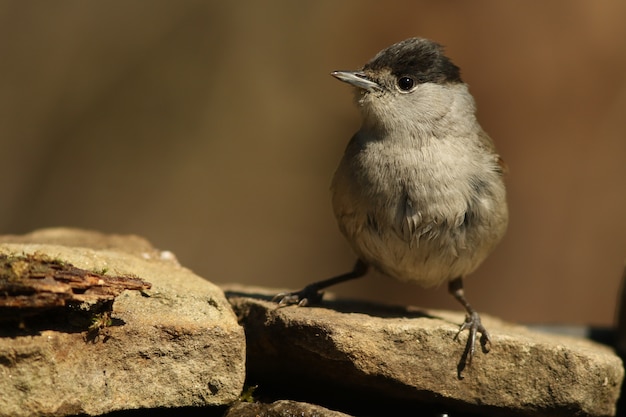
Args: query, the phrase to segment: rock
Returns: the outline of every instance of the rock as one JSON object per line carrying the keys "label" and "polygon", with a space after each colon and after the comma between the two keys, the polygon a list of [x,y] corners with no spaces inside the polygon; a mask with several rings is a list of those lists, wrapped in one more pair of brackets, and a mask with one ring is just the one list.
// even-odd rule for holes
{"label": "rock", "polygon": [[483,322],[492,335],[492,347],[490,353],[477,352],[472,364],[463,371],[463,379],[458,378],[457,365],[464,349],[467,331],[455,342],[454,337],[464,317],[461,313],[400,307],[390,307],[354,302],[324,301],[322,307],[279,307],[268,301],[275,292],[249,287],[231,287],[225,292],[246,330],[249,377],[259,384],[274,384],[299,393],[314,389],[321,401],[338,401],[338,396],[364,402],[372,398],[393,403],[414,401],[439,407],[443,411],[455,411],[497,416],[515,415],[542,416],[569,416],[573,415],[606,416],[614,415],[624,372],[621,360],[607,347],[583,339],[542,334],[483,315]]}
{"label": "rock", "polygon": [[143,292],[126,290],[115,298],[111,315],[111,326],[104,328],[100,336],[88,339],[84,328],[77,329],[70,324],[31,316],[23,325],[0,323],[0,416],[59,416],[73,414],[97,415],[115,410],[145,408],[218,405],[230,404],[240,396],[245,376],[245,342],[244,333],[223,294],[219,288],[179,265],[171,253],[156,251],[146,240],[132,236],[115,236],[69,229],[45,229],[28,235],[0,237],[0,254],[40,254],[69,263],[78,268],[95,271],[106,271],[112,275],[135,276],[152,283],[152,288]]}
{"label": "rock", "polygon": [[232,406],[223,417],[292,417],[296,416],[303,417],[350,417],[349,415],[339,412],[330,410],[326,408],[316,405],[300,402],[285,400],[281,400],[269,404],[257,403],[247,403],[243,402]]}

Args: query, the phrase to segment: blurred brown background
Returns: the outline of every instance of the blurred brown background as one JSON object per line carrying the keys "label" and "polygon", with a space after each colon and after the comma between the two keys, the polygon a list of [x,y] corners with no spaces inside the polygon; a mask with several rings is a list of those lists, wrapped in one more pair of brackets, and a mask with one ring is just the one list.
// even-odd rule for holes
{"label": "blurred brown background", "polygon": [[[88,2],[78,1],[0,1],[0,233],[22,233],[47,226],[70,226],[143,235],[160,248],[174,251],[182,262],[209,280],[294,288],[350,269],[355,259],[336,228],[330,206],[329,183],[347,140],[360,124],[350,89],[327,74],[334,69],[357,69],[382,48],[410,36],[425,36],[446,45],[448,53],[460,67],[477,101],[481,123],[495,140],[510,169],[508,182],[511,222],[507,237],[487,262],[466,283],[468,297],[480,311],[516,321],[611,324],[626,250],[626,2],[610,1],[430,1],[271,2],[147,1]],[[378,276],[335,287],[338,294],[387,302],[460,309],[443,288],[431,291]]]}

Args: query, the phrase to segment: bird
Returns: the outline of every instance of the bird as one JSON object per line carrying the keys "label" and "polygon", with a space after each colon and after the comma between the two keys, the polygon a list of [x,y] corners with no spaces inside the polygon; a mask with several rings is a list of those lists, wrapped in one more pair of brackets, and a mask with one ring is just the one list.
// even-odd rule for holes
{"label": "bird", "polygon": [[304,306],[320,302],[326,287],[364,276],[372,268],[385,275],[428,288],[447,283],[449,293],[464,307],[466,316],[455,337],[467,329],[469,333],[458,371],[470,364],[475,354],[477,333],[486,353],[491,348],[491,338],[478,313],[465,298],[463,279],[478,268],[504,236],[509,221],[504,179],[507,169],[492,140],[477,121],[475,101],[455,64],[445,55],[443,46],[425,38],[413,37],[394,44],[380,51],[359,70],[333,71],[331,75],[355,88],[355,102],[361,113],[362,125],[350,140],[332,180],[332,206],[339,229],[357,256],[357,261],[350,272],[308,285],[299,291],[280,293],[273,298],[280,306],[295,305]]}

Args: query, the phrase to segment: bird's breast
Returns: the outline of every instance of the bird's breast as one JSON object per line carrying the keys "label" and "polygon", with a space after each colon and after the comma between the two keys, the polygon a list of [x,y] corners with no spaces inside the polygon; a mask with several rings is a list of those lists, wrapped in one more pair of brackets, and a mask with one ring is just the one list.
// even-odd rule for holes
{"label": "bird's breast", "polygon": [[333,207],[340,228],[359,256],[385,273],[400,279],[416,280],[425,286],[438,284],[443,280],[470,272],[482,261],[492,246],[490,242],[482,244],[489,236],[489,223],[493,217],[495,208],[502,205],[493,199],[504,199],[504,190],[501,180],[489,165],[453,143],[433,141],[421,146],[403,146],[383,141],[358,141],[352,140],[336,172],[333,182]]}

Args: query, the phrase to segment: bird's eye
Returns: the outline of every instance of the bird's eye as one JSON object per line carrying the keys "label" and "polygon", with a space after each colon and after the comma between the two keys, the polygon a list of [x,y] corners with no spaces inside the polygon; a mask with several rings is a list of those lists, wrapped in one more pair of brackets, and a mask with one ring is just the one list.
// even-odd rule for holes
{"label": "bird's eye", "polygon": [[407,76],[403,76],[398,78],[397,83],[399,88],[403,91],[407,91],[411,90],[414,86],[416,81],[412,78]]}

